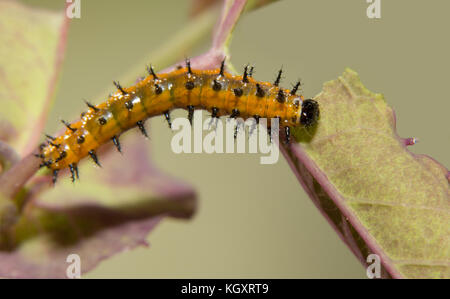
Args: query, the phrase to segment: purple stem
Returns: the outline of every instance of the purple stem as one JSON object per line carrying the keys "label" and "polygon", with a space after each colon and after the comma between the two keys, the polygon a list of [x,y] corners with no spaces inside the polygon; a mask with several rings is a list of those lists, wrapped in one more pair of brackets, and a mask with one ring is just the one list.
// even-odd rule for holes
{"label": "purple stem", "polygon": [[37,158],[32,154],[30,154],[14,165],[11,169],[4,173],[0,177],[0,193],[4,195],[7,198],[13,198],[27,181],[39,170],[39,166],[41,162],[41,159]]}
{"label": "purple stem", "polygon": [[[204,54],[190,59],[192,66],[197,69],[210,69],[217,68],[226,56],[226,43],[234,28],[248,0],[224,0],[222,10],[221,16],[214,31],[212,39],[213,40],[211,48]],[[183,65],[184,61],[176,64],[161,71],[163,73],[169,72],[175,69],[179,65]],[[226,10],[230,5],[230,1],[234,1],[232,2],[230,9]]]}
{"label": "purple stem", "polygon": [[[230,36],[246,4],[247,0],[224,0],[220,22],[215,31],[213,35],[213,39],[212,46],[211,50],[223,51],[226,45],[226,42]],[[234,2],[233,3],[228,11],[227,10],[230,2]]]}

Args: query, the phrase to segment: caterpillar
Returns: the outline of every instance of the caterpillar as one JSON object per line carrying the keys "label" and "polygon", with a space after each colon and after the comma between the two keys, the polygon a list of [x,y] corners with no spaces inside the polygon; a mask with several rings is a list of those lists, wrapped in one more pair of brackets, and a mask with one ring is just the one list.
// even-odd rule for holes
{"label": "caterpillar", "polygon": [[148,136],[143,122],[150,117],[163,115],[171,128],[170,110],[179,108],[186,109],[191,123],[195,109],[204,109],[210,112],[214,119],[227,114],[231,118],[241,117],[245,119],[252,117],[258,122],[260,118],[279,118],[280,128],[284,129],[287,143],[289,143],[291,127],[309,127],[315,124],[319,117],[319,106],[317,102],[297,94],[301,82],[296,83],[291,90],[281,88],[282,69],[279,71],[274,83],[255,81],[252,76],[253,69],[246,66],[242,76],[235,76],[225,71],[225,60],[222,61],[220,68],[209,70],[192,70],[190,62],[187,58],[185,66],[168,73],[156,74],[152,66],[147,67],[148,75],[133,86],[126,88],[114,81],[117,91],[101,104],[94,105],[86,101],[88,110],[82,113],[80,120],[72,123],[61,121],[67,128],[63,134],[57,137],[47,135],[47,143],[41,144],[37,157],[43,160],[40,166],[52,169],[53,181],[55,185],[59,171],[66,168],[70,169],[72,182],[79,177],[77,164],[84,158],[90,156],[95,163],[100,166],[96,151],[98,147],[112,140],[117,149],[121,151],[119,136],[125,131],[137,126],[144,136]]}

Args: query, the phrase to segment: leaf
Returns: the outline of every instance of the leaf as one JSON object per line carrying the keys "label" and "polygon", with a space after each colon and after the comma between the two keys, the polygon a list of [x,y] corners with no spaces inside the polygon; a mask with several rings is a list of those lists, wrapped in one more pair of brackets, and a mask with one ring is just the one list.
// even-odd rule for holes
{"label": "leaf", "polygon": [[64,51],[65,40],[68,23],[64,16],[63,11],[53,12],[28,7],[15,1],[0,1],[0,44],[5,46],[0,47],[0,104],[2,108],[0,112],[0,139],[6,141],[22,154],[29,152],[37,143],[46,120],[46,114],[49,109]]}
{"label": "leaf", "polygon": [[450,210],[449,173],[447,169],[427,156],[413,154],[406,149],[405,140],[398,137],[395,127],[395,116],[381,94],[374,94],[365,88],[354,71],[347,69],[339,79],[326,83],[323,91],[315,98],[319,102],[321,115],[318,125],[312,130],[296,129],[293,134],[299,143],[291,146],[285,153],[292,168],[314,202],[359,259],[365,264],[368,254],[373,253],[378,254],[382,261],[384,277],[433,278],[450,278]]}
{"label": "leaf", "polygon": [[[125,250],[147,245],[146,240],[147,235],[165,215],[184,218],[190,218],[195,211],[196,197],[192,188],[158,171],[150,162],[148,155],[148,140],[137,134],[126,134],[123,144],[124,150],[123,156],[108,148],[98,155],[103,168],[93,167],[92,162],[80,167],[80,179],[75,185],[67,178],[61,178],[55,188],[43,194],[39,189],[48,184],[48,180],[37,179],[26,199],[28,202],[13,229],[0,235],[0,276],[12,278],[65,278],[68,265],[66,258],[71,254],[79,254],[81,261],[81,271],[85,273],[95,267],[99,262]],[[4,222],[12,220],[6,212],[14,216],[14,209],[10,206],[0,205]]]}

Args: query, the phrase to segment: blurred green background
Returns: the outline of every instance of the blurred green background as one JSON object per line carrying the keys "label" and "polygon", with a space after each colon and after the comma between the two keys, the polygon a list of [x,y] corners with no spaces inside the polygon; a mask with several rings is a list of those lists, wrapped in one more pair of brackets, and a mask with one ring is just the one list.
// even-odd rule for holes
{"label": "blurred green background", "polygon": [[[199,195],[199,210],[191,221],[166,219],[147,237],[152,246],[120,254],[106,261],[83,277],[186,278],[231,277],[276,278],[365,278],[365,270],[335,233],[308,198],[283,158],[275,165],[259,165],[259,155],[210,155],[206,154],[176,155],[170,149],[171,133],[162,117],[151,119],[152,155],[158,167],[194,185]],[[447,97],[450,63],[450,45],[448,37],[450,2],[434,1],[382,0],[382,18],[378,20],[367,19],[366,13],[367,3],[363,0],[344,1],[326,0],[284,0],[244,16],[236,28],[231,47],[232,61],[237,68],[249,63],[256,65],[256,79],[272,81],[281,65],[285,70],[284,87],[300,77],[304,83],[304,96],[311,97],[320,92],[323,83],[340,75],[347,66],[359,72],[363,83],[372,91],[384,93],[388,103],[396,110],[398,134],[403,137],[417,137],[421,142],[409,149],[415,153],[426,153],[448,167],[450,138],[448,127],[449,101]],[[72,119],[85,109],[82,99],[86,98],[97,104],[107,98],[105,90],[113,90],[112,81],[134,66],[189,22],[190,1],[169,0],[82,1],[82,18],[73,20],[70,28],[66,56],[54,107],[46,128],[49,133],[60,128],[58,118]],[[22,0],[30,5],[60,9],[64,6],[65,0]],[[210,45],[208,37],[192,51],[180,53],[180,58],[198,55]],[[103,91],[105,97],[97,98]],[[145,64],[141,73],[145,76]]]}

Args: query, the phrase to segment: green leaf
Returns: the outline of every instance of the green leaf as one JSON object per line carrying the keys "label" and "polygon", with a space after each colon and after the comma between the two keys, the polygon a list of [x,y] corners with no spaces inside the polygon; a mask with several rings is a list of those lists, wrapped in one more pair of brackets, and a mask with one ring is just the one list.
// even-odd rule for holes
{"label": "green leaf", "polygon": [[0,104],[2,108],[0,112],[0,139],[7,141],[20,153],[27,153],[35,146],[41,136],[41,132],[46,120],[45,116],[49,109],[64,48],[66,31],[68,23],[65,19],[63,11],[57,12],[52,12],[28,7],[15,1],[0,1],[0,44],[4,45],[0,49]]}
{"label": "green leaf", "polygon": [[364,264],[369,253],[377,253],[380,257],[385,270],[391,277],[426,278],[450,278],[450,195],[447,169],[429,157],[410,153],[406,147],[407,142],[397,135],[395,127],[395,116],[381,94],[372,93],[364,87],[356,73],[347,69],[339,79],[326,83],[322,92],[315,98],[319,103],[321,116],[318,125],[312,130],[297,129],[294,134],[300,145],[293,145],[287,154],[291,165],[309,194],[343,239]]}

